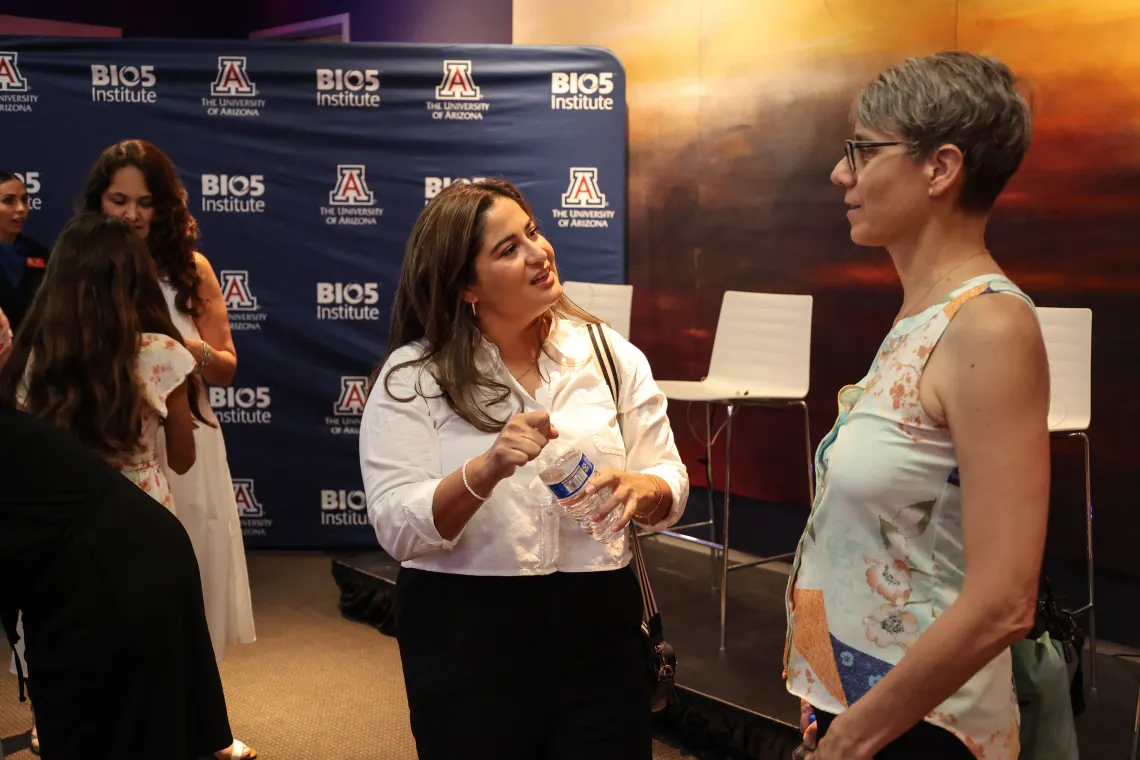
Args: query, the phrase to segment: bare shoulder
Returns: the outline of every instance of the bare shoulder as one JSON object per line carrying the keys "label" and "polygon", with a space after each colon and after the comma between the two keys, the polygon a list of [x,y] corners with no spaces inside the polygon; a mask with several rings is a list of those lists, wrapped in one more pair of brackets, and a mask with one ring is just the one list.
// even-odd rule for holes
{"label": "bare shoulder", "polygon": [[193,262],[200,276],[212,275],[213,271],[212,267],[208,259],[200,251],[195,251],[193,255]]}
{"label": "bare shoulder", "polygon": [[1029,358],[1039,354],[1044,357],[1044,344],[1040,326],[1035,312],[1028,302],[1016,295],[998,293],[971,298],[962,308],[947,328],[942,345],[960,360],[964,359],[990,357],[995,360],[1018,357]]}

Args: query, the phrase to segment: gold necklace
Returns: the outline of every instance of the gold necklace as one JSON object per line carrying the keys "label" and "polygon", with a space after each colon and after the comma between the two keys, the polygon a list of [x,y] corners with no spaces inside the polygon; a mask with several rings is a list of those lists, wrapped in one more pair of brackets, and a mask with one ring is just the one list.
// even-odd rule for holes
{"label": "gold necklace", "polygon": [[[944,280],[967,263],[973,259],[988,252],[989,251],[983,250],[965,259],[949,270],[937,276],[928,288],[916,302],[921,304],[933,289],[935,285]],[[906,313],[904,308],[894,322],[896,325],[904,319],[914,316],[914,313]]]}

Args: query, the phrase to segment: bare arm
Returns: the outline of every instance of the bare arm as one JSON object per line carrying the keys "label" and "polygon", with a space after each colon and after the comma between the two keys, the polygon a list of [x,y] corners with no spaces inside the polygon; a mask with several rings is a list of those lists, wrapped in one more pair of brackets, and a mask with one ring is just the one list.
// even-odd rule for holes
{"label": "bare arm", "polygon": [[167,416],[163,422],[165,436],[167,463],[171,470],[180,475],[186,473],[194,464],[196,457],[196,451],[193,433],[195,423],[192,416],[189,400],[187,385],[183,382],[167,396]]}
{"label": "bare arm", "polygon": [[1024,303],[1010,296],[993,295],[972,299],[951,324],[930,364],[939,358],[943,372],[933,388],[949,426],[958,459],[962,496],[963,542],[966,572],[960,597],[923,633],[914,646],[888,675],[835,721],[820,745],[821,760],[833,758],[869,758],[921,720],[964,685],[967,680],[1032,628],[1048,517],[1050,463],[1048,427],[1049,373],[1044,345],[1036,318]]}
{"label": "bare arm", "polygon": [[[227,386],[232,383],[237,367],[237,357],[231,334],[226,306],[219,282],[208,260],[199,252],[195,256],[200,282],[195,302],[199,312],[194,322],[203,340],[210,348],[210,361],[202,370],[202,376],[210,385]],[[204,359],[204,349],[199,341],[187,339],[187,347],[199,363]]]}

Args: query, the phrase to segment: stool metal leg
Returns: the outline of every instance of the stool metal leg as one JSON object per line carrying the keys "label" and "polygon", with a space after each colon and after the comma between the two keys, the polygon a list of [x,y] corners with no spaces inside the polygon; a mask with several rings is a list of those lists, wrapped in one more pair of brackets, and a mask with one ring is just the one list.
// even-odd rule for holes
{"label": "stool metal leg", "polygon": [[[706,434],[706,470],[708,513],[707,519],[710,544],[715,544],[716,538],[713,467],[713,413],[714,407],[712,402],[705,402]],[[710,564],[711,590],[714,594],[718,590],[717,575],[717,568],[719,556],[718,551],[714,546],[710,546]]]}
{"label": "stool metal leg", "polygon": [[722,562],[720,612],[720,643],[719,648],[721,652],[725,651],[726,639],[727,588],[729,565],[729,517],[732,422],[735,407],[733,403],[729,403],[725,406],[727,410],[725,456],[725,479],[723,495],[723,513]]}
{"label": "stool metal leg", "polygon": [[803,409],[804,420],[805,440],[807,468],[807,473],[809,488],[809,510],[814,506],[815,496],[814,459],[811,444],[810,421],[808,406],[805,399],[796,403]]}
{"label": "stool metal leg", "polygon": [[1091,502],[1091,486],[1090,445],[1088,435],[1083,432],[1073,433],[1071,437],[1078,437],[1082,439],[1084,447],[1085,484],[1086,498],[1086,525],[1088,592],[1089,596],[1087,606],[1078,612],[1087,610],[1089,623],[1090,659],[1090,692],[1095,695],[1097,691],[1097,665],[1096,661],[1097,641],[1095,617],[1093,528],[1093,510]]}

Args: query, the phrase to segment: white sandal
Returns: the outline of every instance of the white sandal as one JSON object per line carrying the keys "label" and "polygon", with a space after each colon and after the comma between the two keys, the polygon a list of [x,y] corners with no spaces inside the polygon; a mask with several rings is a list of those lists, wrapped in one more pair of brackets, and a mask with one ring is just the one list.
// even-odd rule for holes
{"label": "white sandal", "polygon": [[258,756],[256,750],[235,739],[232,745],[228,749],[215,753],[214,757],[220,760],[255,760]]}
{"label": "white sandal", "polygon": [[31,729],[30,750],[34,755],[39,756],[40,754],[40,745],[38,737],[38,733],[35,723]]}

